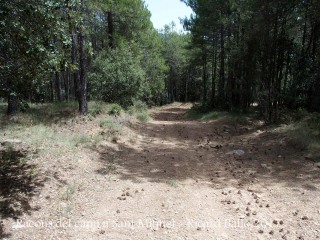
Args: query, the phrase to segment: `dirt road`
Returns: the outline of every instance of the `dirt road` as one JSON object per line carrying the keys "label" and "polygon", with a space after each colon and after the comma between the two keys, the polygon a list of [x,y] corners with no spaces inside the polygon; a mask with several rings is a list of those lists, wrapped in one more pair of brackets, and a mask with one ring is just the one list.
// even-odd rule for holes
{"label": "dirt road", "polygon": [[[147,123],[142,123],[132,126],[131,130],[115,143],[106,143],[99,146],[97,150],[87,149],[84,157],[76,162],[59,177],[68,180],[66,191],[70,188],[70,195],[62,199],[46,196],[62,193],[54,193],[54,188],[44,187],[43,193],[34,200],[33,204],[43,206],[39,210],[20,218],[21,226],[17,224],[10,228],[13,221],[5,222],[5,230],[12,233],[8,239],[140,239],[162,239],[174,240],[183,239],[218,239],[316,239],[320,237],[320,169],[312,162],[305,159],[303,152],[288,145],[286,136],[253,121],[243,125],[223,119],[203,122],[188,119],[185,114],[190,105],[177,103],[156,110],[151,113],[153,120]],[[47,227],[25,227],[28,220],[34,223],[41,221],[51,221],[57,226]]]}

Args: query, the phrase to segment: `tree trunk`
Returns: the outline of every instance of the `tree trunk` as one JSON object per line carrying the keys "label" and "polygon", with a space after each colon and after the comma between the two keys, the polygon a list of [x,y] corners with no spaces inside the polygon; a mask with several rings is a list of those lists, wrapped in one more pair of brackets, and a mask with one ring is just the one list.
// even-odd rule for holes
{"label": "tree trunk", "polygon": [[107,29],[108,43],[110,48],[114,48],[114,28],[113,17],[113,13],[112,11],[108,11],[107,14],[107,21],[108,25]]}
{"label": "tree trunk", "polygon": [[188,84],[190,77],[190,68],[189,70],[188,68],[187,73],[185,84],[185,102],[189,101],[188,100]]}
{"label": "tree trunk", "polygon": [[212,48],[213,46],[212,67],[212,72],[211,87],[212,91],[211,98],[211,107],[214,108],[215,108],[215,98],[216,82],[217,64],[217,55],[216,44],[215,37],[213,37],[213,43]]}
{"label": "tree trunk", "polygon": [[68,101],[70,100],[70,77],[71,75],[69,70],[67,70],[65,74],[65,100]]}
{"label": "tree trunk", "polygon": [[207,61],[206,50],[204,47],[203,52],[203,103],[202,103],[204,107],[207,103]]}
{"label": "tree trunk", "polygon": [[60,102],[61,100],[62,102],[61,91],[61,77],[59,72],[56,72],[55,75],[55,82],[56,96],[56,100]]}
{"label": "tree trunk", "polygon": [[[77,46],[78,42],[77,39],[77,35],[73,30],[72,35],[72,54],[71,59],[72,57],[72,63],[73,67],[77,66],[78,64],[78,59]],[[76,99],[79,100],[79,94],[80,96],[79,89],[79,84],[80,80],[79,71],[75,69],[73,69],[73,73],[74,87],[74,94]]]}
{"label": "tree trunk", "polygon": [[220,38],[221,44],[220,63],[220,69],[219,88],[219,104],[221,108],[224,108],[225,106],[225,58],[224,39],[224,28],[223,24],[221,24],[220,28],[221,40]]}
{"label": "tree trunk", "polygon": [[[86,63],[85,42],[85,36],[83,22],[80,28],[79,45],[80,64],[79,65],[80,72],[79,83],[79,100],[78,98],[79,104],[79,110],[80,114],[85,115],[86,115],[88,110],[87,101],[87,70]],[[84,8],[84,4],[82,0],[81,5],[82,3],[82,9]]]}
{"label": "tree trunk", "polygon": [[10,93],[8,97],[8,102],[7,115],[13,115],[17,113],[19,109],[19,99],[16,93]]}

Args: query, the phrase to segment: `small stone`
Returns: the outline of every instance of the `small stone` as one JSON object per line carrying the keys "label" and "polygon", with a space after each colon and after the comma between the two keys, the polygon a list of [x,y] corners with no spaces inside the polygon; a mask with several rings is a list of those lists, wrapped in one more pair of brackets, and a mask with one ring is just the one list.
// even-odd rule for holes
{"label": "small stone", "polygon": [[278,221],[277,220],[273,220],[273,224],[277,225],[278,223]]}
{"label": "small stone", "polygon": [[270,235],[274,235],[274,231],[272,229],[269,233]]}
{"label": "small stone", "polygon": [[120,210],[115,211],[119,214],[120,212]]}
{"label": "small stone", "polygon": [[308,220],[309,218],[307,216],[303,216],[302,219],[303,220]]}
{"label": "small stone", "polygon": [[261,228],[258,232],[261,234],[265,233],[264,232]]}

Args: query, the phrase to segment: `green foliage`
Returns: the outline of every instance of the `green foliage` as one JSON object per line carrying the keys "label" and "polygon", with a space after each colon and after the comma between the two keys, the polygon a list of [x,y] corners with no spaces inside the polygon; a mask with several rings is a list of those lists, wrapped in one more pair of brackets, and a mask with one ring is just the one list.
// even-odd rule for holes
{"label": "green foliage", "polygon": [[104,103],[103,103],[100,101],[96,101],[92,102],[89,102],[89,112],[88,112],[90,116],[96,117],[98,115],[103,113],[105,108]]}
{"label": "green foliage", "polygon": [[97,97],[107,102],[116,102],[124,106],[128,106],[132,103],[132,99],[141,97],[143,84],[145,79],[144,76],[144,71],[142,70],[138,60],[134,57],[132,52],[128,46],[123,46],[116,49],[111,49],[108,51],[101,52],[93,62],[93,69],[89,76],[92,88],[92,95]]}
{"label": "green foliage", "polygon": [[148,105],[140,100],[134,100],[133,102],[133,106],[130,106],[127,111],[127,113],[136,117],[139,121],[144,122],[150,121],[152,119],[149,115],[147,110],[148,110]]}
{"label": "green foliage", "polygon": [[137,119],[142,122],[146,122],[151,120],[152,119],[148,114],[147,112],[139,112],[141,113],[137,113],[136,116]]}
{"label": "green foliage", "polygon": [[[204,103],[206,94],[211,94],[211,108],[216,107],[225,110],[235,111],[240,110],[247,111],[253,103],[257,103],[264,120],[269,123],[280,121],[282,108],[297,109],[301,107],[313,111],[320,111],[320,83],[319,79],[320,67],[319,63],[320,52],[318,47],[312,49],[311,45],[318,46],[320,41],[320,35],[314,38],[316,30],[312,26],[319,26],[316,15],[320,13],[319,4],[315,1],[311,1],[307,4],[303,1],[271,1],[247,0],[243,1],[205,0],[184,0],[185,3],[193,9],[194,13],[190,18],[184,20],[184,25],[191,33],[192,40],[190,45],[194,49],[200,49],[200,57],[194,55],[195,63],[202,71],[202,91]],[[211,84],[207,85],[209,77],[211,77]],[[218,97],[214,96],[217,91]]]}
{"label": "green foliage", "polygon": [[24,97],[28,96],[33,90],[34,83],[42,77],[48,77],[47,73],[59,67],[62,57],[62,53],[53,40],[61,40],[63,48],[67,48],[69,43],[64,22],[62,20],[59,12],[61,1],[55,0],[41,1],[37,0],[33,0],[26,2],[22,0],[14,1],[2,1],[1,6],[0,17],[1,21],[0,26],[0,46],[1,52],[0,79],[0,95],[7,97],[11,92],[16,92],[18,96]]}
{"label": "green foliage", "polygon": [[122,111],[122,107],[118,104],[112,104],[110,107],[109,114],[116,116],[119,116],[120,115]]}
{"label": "green foliage", "polygon": [[194,105],[191,109],[187,111],[187,116],[193,119],[201,120],[202,121],[206,121],[224,119],[225,122],[231,124],[231,125],[236,124],[244,124],[244,125],[249,123],[249,120],[258,118],[256,113],[254,112],[244,113],[233,111],[235,112],[217,111],[213,111],[208,108],[201,105]]}
{"label": "green foliage", "polygon": [[20,102],[20,107],[19,107],[21,112],[26,112],[29,108],[30,110],[30,107],[27,101],[23,100],[21,101]]}
{"label": "green foliage", "polygon": [[296,121],[282,127],[282,131],[288,134],[289,138],[289,143],[296,148],[303,150],[307,150],[308,154],[308,157],[312,158],[312,159],[320,161],[320,115],[317,113],[310,114],[308,112],[300,121]]}
{"label": "green foliage", "polygon": [[104,119],[100,121],[100,126],[101,128],[109,130],[113,132],[117,132],[121,131],[122,127],[122,125],[116,122],[113,118],[109,117],[108,117],[104,118]]}
{"label": "green foliage", "polygon": [[171,23],[171,25],[165,25],[160,34],[162,40],[163,50],[163,55],[165,59],[169,69],[168,74],[168,80],[169,82],[167,88],[168,100],[169,102],[180,101],[186,101],[188,95],[192,94],[190,92],[195,90],[192,88],[188,88],[189,83],[187,81],[190,74],[190,70],[193,64],[190,60],[192,53],[188,51],[187,47],[190,42],[190,34],[180,34],[175,31],[174,23]]}
{"label": "green foliage", "polygon": [[146,103],[140,100],[134,100],[133,103],[133,107],[135,111],[140,112],[147,111],[148,107]]}
{"label": "green foliage", "polygon": [[91,138],[86,134],[81,134],[74,136],[74,141],[76,146],[80,145],[81,144],[85,144],[91,142]]}

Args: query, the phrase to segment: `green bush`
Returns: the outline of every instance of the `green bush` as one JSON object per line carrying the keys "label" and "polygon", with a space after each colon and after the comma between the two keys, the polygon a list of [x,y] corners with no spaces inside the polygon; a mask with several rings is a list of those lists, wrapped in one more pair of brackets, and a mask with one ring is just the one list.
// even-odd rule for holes
{"label": "green bush", "polygon": [[136,112],[140,112],[147,111],[147,107],[148,108],[146,103],[140,100],[134,100],[133,102],[133,106]]}
{"label": "green bush", "polygon": [[85,144],[91,141],[91,140],[90,136],[89,136],[85,134],[82,134],[74,136],[75,145]]}
{"label": "green bush", "polygon": [[19,107],[21,112],[26,112],[29,108],[30,110],[30,107],[27,101],[23,100],[21,100],[19,104]]}
{"label": "green bush", "polygon": [[148,114],[147,112],[140,112],[142,113],[138,113],[136,116],[138,120],[142,122],[146,122],[150,120],[151,120],[151,118]]}
{"label": "green bush", "polygon": [[129,46],[123,44],[117,48],[106,51],[102,51],[93,61],[92,66],[92,71],[89,75],[89,79],[91,84],[91,95],[106,102],[116,102],[125,107],[132,104],[132,99],[138,98],[142,96],[145,85],[145,72],[141,67],[141,63],[137,57],[133,53]]}
{"label": "green bush", "polygon": [[122,108],[119,104],[112,104],[109,111],[109,114],[113,115],[118,116],[121,114]]}
{"label": "green bush", "polygon": [[100,121],[100,126],[101,128],[105,128],[112,131],[120,131],[121,129],[121,125],[115,122],[112,118],[108,117]]}
{"label": "green bush", "polygon": [[103,103],[101,102],[93,102],[92,106],[89,106],[88,112],[89,114],[90,115],[94,117],[102,113],[103,113]]}

